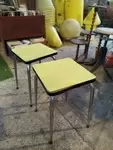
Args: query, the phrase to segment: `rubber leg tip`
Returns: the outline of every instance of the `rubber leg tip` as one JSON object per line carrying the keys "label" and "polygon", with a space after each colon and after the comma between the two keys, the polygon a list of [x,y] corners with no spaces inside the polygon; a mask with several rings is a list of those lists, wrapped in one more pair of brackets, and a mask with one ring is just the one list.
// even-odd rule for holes
{"label": "rubber leg tip", "polygon": [[16,89],[19,89],[19,87],[16,87]]}
{"label": "rubber leg tip", "polygon": [[31,103],[30,107],[34,106],[32,105]]}
{"label": "rubber leg tip", "polygon": [[85,127],[89,128],[91,126],[88,125]]}

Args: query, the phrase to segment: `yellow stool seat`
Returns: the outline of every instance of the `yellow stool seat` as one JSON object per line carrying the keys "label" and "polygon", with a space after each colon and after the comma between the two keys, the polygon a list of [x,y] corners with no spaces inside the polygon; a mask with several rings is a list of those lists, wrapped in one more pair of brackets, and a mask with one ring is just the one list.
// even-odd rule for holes
{"label": "yellow stool seat", "polygon": [[33,68],[35,72],[38,76],[39,80],[40,79],[46,90],[49,95],[54,95],[69,89],[69,88],[73,88],[79,86],[83,84],[89,83],[96,79],[96,77],[95,76],[80,65],[70,58],[65,58],[60,60],[48,62],[40,64],[37,64],[33,65]]}
{"label": "yellow stool seat", "polygon": [[42,59],[47,57],[52,56],[55,54],[57,54],[57,52],[51,48],[44,45],[45,44],[38,43],[36,44],[27,45],[20,47],[16,47],[12,49],[12,52],[17,56],[23,61],[25,62],[23,63],[31,63],[37,60]]}

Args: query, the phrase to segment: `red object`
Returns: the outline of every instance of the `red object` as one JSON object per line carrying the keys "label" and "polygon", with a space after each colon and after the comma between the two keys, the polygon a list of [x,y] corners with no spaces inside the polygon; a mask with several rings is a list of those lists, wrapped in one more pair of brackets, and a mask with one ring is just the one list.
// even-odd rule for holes
{"label": "red object", "polygon": [[113,66],[113,52],[108,52],[106,58],[106,65],[111,66]]}

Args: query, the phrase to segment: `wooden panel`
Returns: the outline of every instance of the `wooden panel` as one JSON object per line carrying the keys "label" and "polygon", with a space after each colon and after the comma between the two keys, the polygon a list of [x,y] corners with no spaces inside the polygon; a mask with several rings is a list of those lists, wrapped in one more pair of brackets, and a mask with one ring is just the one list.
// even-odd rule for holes
{"label": "wooden panel", "polygon": [[14,40],[18,39],[34,37],[38,37],[42,36],[45,37],[45,20],[44,16],[21,16],[9,17],[5,17],[1,16],[0,19],[0,34],[2,39],[5,40]]}

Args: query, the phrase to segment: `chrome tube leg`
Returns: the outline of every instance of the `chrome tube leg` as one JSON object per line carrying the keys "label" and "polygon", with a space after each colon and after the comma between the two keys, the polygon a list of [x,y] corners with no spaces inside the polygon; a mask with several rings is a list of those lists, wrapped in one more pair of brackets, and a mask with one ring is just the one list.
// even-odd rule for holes
{"label": "chrome tube leg", "polygon": [[38,81],[37,80],[37,76],[35,74],[34,79],[34,84],[35,96],[35,107],[36,107],[35,109],[36,113],[38,109],[37,106],[37,87],[38,89],[37,85]]}
{"label": "chrome tube leg", "polygon": [[56,60],[55,56],[52,56],[52,59],[55,60]]}
{"label": "chrome tube leg", "polygon": [[50,97],[50,139],[49,144],[52,144],[53,142],[53,129],[54,115],[54,97]]}
{"label": "chrome tube leg", "polygon": [[32,107],[32,97],[31,84],[31,67],[30,63],[27,67],[28,80],[29,93],[30,103],[30,107]]}
{"label": "chrome tube leg", "polygon": [[16,85],[16,89],[20,88],[18,86],[18,81],[17,68],[17,64],[16,55],[13,60],[14,61],[14,65],[15,75]]}
{"label": "chrome tube leg", "polygon": [[93,110],[92,109],[94,98],[94,91],[95,93],[94,85],[92,84],[90,84],[91,89],[90,94],[90,100],[89,105],[88,116],[87,127],[88,129],[90,125],[90,121],[92,118],[92,114]]}

